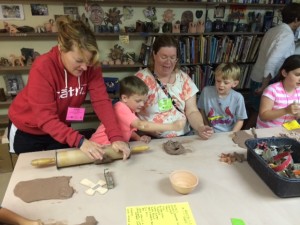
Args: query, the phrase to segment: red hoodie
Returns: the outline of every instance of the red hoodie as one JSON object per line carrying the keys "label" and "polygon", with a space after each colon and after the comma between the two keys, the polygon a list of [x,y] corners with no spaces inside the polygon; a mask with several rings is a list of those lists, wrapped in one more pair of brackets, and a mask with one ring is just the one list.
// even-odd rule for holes
{"label": "red hoodie", "polygon": [[49,134],[57,141],[64,144],[66,143],[71,147],[78,146],[80,140],[82,136],[79,132],[70,127],[66,119],[68,107],[80,107],[86,97],[87,92],[89,92],[92,105],[95,112],[106,128],[106,131],[110,141],[124,141],[117,122],[111,101],[106,91],[106,88],[100,67],[89,67],[79,78],[74,76],[68,72],[66,77],[64,68],[62,64],[59,60],[59,53],[57,45],[49,52],[38,57],[34,62],[30,71],[27,84],[23,90],[17,95],[9,108],[8,116],[15,126],[22,131],[36,135],[42,135]]}

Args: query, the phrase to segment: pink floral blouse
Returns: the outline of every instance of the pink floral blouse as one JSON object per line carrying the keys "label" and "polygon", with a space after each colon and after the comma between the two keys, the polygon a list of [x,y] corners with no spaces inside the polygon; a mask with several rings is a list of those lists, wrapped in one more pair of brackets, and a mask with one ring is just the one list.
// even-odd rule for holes
{"label": "pink floral blouse", "polygon": [[[149,88],[148,98],[143,109],[137,116],[142,120],[150,121],[158,123],[171,123],[177,120],[186,118],[185,113],[185,102],[199,91],[197,87],[192,80],[187,74],[180,70],[176,70],[176,78],[174,84],[167,84],[166,88],[168,92],[174,101],[179,111],[173,106],[171,110],[164,112],[160,112],[158,105],[159,100],[163,99],[168,97],[156,81],[150,70],[146,68],[136,73],[136,76],[143,80]],[[188,122],[183,130],[179,131],[170,131],[162,132],[158,137],[174,137],[182,135],[190,131],[190,127]]]}

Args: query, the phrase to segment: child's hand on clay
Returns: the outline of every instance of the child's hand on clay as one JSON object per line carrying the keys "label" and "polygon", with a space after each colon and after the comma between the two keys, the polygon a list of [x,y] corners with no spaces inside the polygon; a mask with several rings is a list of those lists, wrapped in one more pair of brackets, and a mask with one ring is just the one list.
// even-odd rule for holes
{"label": "child's hand on clay", "polygon": [[297,116],[300,115],[300,105],[297,103],[295,102],[286,107],[286,109],[289,114]]}
{"label": "child's hand on clay", "polygon": [[147,143],[149,143],[151,141],[151,137],[146,135],[144,135],[140,137],[140,141]]}

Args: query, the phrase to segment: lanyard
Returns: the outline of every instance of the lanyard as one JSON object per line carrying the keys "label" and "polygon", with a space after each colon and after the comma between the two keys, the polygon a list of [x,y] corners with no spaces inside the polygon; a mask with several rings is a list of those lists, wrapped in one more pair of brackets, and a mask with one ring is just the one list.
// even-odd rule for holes
{"label": "lanyard", "polygon": [[182,112],[177,106],[174,99],[172,98],[168,91],[165,84],[164,86],[158,78],[156,74],[154,72],[153,75],[156,81],[160,87],[164,92],[167,96],[167,97],[171,99],[173,105],[178,111],[182,113]]}

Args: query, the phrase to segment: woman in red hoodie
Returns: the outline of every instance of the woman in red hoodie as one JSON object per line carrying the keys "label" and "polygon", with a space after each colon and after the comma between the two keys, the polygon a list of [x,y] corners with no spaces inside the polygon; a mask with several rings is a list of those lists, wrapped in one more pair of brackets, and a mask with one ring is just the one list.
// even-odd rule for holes
{"label": "woman in red hoodie", "polygon": [[130,152],[128,145],[124,140],[117,124],[115,115],[110,98],[107,94],[101,68],[98,64],[99,62],[99,51],[95,37],[92,31],[81,21],[73,21],[66,17],[62,17],[57,20],[58,36],[58,45],[52,48],[49,52],[38,57],[34,62],[29,73],[28,82],[24,89],[16,96],[9,109],[8,115],[10,120],[8,137],[10,142],[10,152],[19,153],[55,149],[70,147],[77,147],[91,158],[98,159],[102,159],[104,152],[101,145],[86,139],[70,126],[71,122],[77,121],[82,121],[84,116],[84,109],[80,108],[86,97],[87,93],[89,93],[93,108],[99,119],[107,129],[107,134],[112,144],[113,148],[117,151],[123,151],[124,159],[129,156]]}

